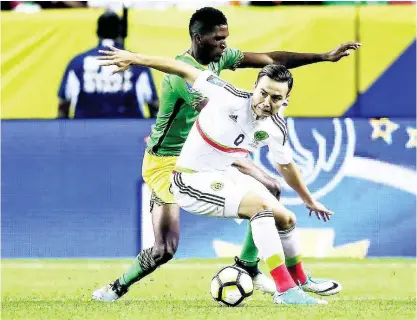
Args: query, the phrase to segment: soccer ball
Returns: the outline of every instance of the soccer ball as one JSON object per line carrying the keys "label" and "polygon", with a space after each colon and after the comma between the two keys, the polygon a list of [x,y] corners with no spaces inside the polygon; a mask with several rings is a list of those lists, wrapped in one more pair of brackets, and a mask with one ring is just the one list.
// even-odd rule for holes
{"label": "soccer ball", "polygon": [[214,300],[215,300],[224,306],[229,306],[234,307],[239,305],[246,298],[252,295],[254,289],[252,279],[248,273],[244,270],[240,268],[233,266],[229,266],[222,269],[216,273],[211,282],[211,294]]}

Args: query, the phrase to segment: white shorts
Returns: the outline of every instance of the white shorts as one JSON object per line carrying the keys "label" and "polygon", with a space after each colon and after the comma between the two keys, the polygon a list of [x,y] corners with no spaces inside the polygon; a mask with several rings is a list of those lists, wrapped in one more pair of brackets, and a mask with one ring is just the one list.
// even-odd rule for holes
{"label": "white shorts", "polygon": [[249,191],[258,193],[260,195],[267,198],[271,197],[275,199],[273,195],[260,183],[251,177],[241,173],[233,167],[226,171],[218,171],[190,173],[177,172],[172,175],[172,190],[175,199],[179,206],[188,212],[193,213],[210,216],[230,218],[238,218],[238,212],[239,206],[243,198]]}

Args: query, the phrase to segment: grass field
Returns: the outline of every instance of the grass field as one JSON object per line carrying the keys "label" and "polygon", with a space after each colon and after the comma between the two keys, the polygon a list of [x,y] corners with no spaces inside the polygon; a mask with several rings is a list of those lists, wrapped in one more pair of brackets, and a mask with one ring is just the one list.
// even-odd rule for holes
{"label": "grass field", "polygon": [[313,275],[320,277],[331,277],[342,282],[344,289],[340,294],[328,298],[329,305],[325,306],[301,307],[272,305],[270,296],[256,292],[243,307],[233,308],[221,307],[210,298],[209,285],[212,276],[221,267],[228,264],[231,260],[216,259],[214,260],[181,260],[173,261],[132,287],[130,292],[121,300],[108,304],[91,301],[90,296],[92,290],[112,280],[127,268],[131,260],[2,260],[2,319],[189,319],[356,319],[396,319],[400,320],[415,319],[416,297],[416,272],[414,260],[386,259],[349,260],[345,259],[319,260],[306,260],[305,264]]}

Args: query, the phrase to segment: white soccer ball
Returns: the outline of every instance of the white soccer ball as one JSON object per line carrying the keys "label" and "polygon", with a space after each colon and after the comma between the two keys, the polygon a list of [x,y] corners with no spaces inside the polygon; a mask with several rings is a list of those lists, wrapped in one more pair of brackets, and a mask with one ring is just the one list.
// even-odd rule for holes
{"label": "white soccer ball", "polygon": [[254,290],[252,278],[250,276],[246,271],[240,268],[233,266],[229,266],[222,269],[216,273],[211,282],[211,294],[214,300],[215,300],[224,306],[229,306],[234,307],[240,305],[244,299],[252,295]]}

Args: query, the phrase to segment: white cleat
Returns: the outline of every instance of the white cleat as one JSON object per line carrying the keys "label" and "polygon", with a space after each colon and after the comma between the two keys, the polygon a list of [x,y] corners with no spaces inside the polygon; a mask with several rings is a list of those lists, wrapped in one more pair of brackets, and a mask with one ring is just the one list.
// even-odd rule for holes
{"label": "white cleat", "polygon": [[264,293],[271,294],[271,295],[275,293],[276,291],[276,286],[274,281],[270,278],[266,276],[262,273],[258,273],[257,275],[252,278],[254,287],[254,289],[258,290]]}
{"label": "white cleat", "polygon": [[98,301],[112,302],[118,299],[124,295],[127,291],[128,290],[121,287],[116,287],[113,282],[109,284],[104,286],[96,290],[92,293],[92,299]]}
{"label": "white cleat", "polygon": [[235,262],[234,266],[242,269],[249,273],[253,281],[254,289],[258,290],[264,293],[273,294],[277,291],[275,283],[272,279],[266,276],[259,270],[258,265],[259,260],[258,258],[254,265],[253,262],[250,262],[252,265],[248,267],[248,262],[235,257]]}
{"label": "white cleat", "polygon": [[304,283],[301,287],[305,292],[309,292],[324,296],[327,296],[336,294],[340,292],[342,288],[341,284],[333,280],[331,280],[315,278],[308,276],[306,283]]}

